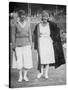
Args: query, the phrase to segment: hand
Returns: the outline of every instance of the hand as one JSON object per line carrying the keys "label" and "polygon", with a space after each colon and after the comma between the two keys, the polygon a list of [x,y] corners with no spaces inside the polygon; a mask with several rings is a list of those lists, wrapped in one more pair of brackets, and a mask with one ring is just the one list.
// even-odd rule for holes
{"label": "hand", "polygon": [[10,46],[12,46],[12,43],[10,43]]}
{"label": "hand", "polygon": [[17,22],[21,21],[20,20],[20,18],[17,18]]}
{"label": "hand", "polygon": [[33,44],[31,42],[31,49],[33,49]]}
{"label": "hand", "polygon": [[16,43],[13,43],[12,48],[14,51],[16,47]]}
{"label": "hand", "polygon": [[18,14],[14,12],[13,17],[14,15],[14,19],[17,19],[18,18]]}
{"label": "hand", "polygon": [[18,15],[18,14],[14,12],[13,14],[14,20],[15,25],[17,23]]}

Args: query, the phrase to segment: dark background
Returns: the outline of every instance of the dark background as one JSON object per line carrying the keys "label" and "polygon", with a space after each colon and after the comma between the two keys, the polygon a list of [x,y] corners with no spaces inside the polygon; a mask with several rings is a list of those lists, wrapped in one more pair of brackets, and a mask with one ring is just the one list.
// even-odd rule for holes
{"label": "dark background", "polygon": [[63,14],[66,14],[66,6],[64,5],[55,5],[47,4],[43,4],[29,3],[25,3],[13,2],[9,2],[9,8],[10,6],[9,11],[10,12],[17,11],[21,9],[24,9],[27,13],[28,11],[28,4],[32,5],[31,6],[31,14],[36,14],[34,13],[41,12],[43,10],[48,10],[54,12],[57,10],[57,12],[61,10],[63,10]]}

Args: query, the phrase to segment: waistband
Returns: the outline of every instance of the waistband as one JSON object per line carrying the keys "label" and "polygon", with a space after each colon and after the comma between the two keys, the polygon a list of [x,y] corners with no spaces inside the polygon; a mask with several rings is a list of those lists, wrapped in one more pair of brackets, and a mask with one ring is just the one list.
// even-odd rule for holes
{"label": "waistband", "polygon": [[16,36],[16,38],[29,38],[29,36]]}
{"label": "waistband", "polygon": [[40,37],[51,37],[49,35],[41,34]]}

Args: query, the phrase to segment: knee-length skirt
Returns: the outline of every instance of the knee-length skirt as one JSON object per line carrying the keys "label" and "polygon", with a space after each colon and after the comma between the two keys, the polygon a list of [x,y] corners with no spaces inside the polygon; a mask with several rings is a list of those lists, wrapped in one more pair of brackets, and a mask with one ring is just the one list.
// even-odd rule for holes
{"label": "knee-length skirt", "polygon": [[53,46],[53,42],[51,38],[49,37],[40,37],[39,40],[39,46],[40,56],[41,64],[50,64],[55,63],[55,59]]}

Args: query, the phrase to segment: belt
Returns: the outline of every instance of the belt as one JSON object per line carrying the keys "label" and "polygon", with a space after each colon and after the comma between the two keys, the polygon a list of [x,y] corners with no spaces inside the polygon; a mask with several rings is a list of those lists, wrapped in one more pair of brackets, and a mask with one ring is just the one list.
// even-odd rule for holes
{"label": "belt", "polygon": [[49,37],[51,36],[44,35],[40,35],[40,37]]}
{"label": "belt", "polygon": [[16,36],[16,38],[29,38],[29,36]]}

